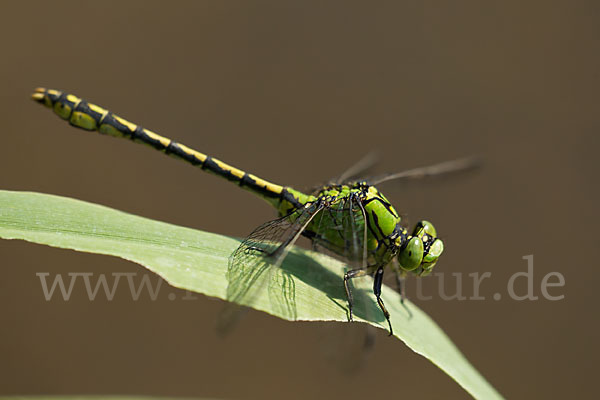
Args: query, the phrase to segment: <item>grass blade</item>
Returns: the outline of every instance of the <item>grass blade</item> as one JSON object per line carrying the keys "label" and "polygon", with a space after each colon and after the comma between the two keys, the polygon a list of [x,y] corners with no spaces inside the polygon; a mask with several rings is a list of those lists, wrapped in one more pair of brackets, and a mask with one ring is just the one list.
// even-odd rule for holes
{"label": "grass blade", "polygon": [[[142,265],[176,287],[222,299],[226,298],[228,283],[226,277],[229,255],[239,246],[239,240],[139,217],[102,206],[68,198],[38,193],[0,191],[0,237],[6,239],[19,239],[50,246],[119,257]],[[295,248],[283,262],[282,269],[285,276],[274,280],[274,285],[280,284],[283,298],[292,299],[293,313],[274,301],[271,289],[253,298],[252,308],[286,319],[293,314],[297,320],[347,321],[346,300],[343,288],[343,264],[324,255]],[[395,335],[414,351],[429,359],[457,382],[474,397],[482,399],[502,398],[489,383],[476,371],[445,334],[427,315],[411,303],[406,304],[414,314],[410,320],[400,304],[399,295],[393,290],[384,286],[382,296],[391,315]],[[356,319],[386,329],[386,323],[372,295],[369,278],[355,282]],[[382,316],[377,320],[365,321],[367,316]]]}

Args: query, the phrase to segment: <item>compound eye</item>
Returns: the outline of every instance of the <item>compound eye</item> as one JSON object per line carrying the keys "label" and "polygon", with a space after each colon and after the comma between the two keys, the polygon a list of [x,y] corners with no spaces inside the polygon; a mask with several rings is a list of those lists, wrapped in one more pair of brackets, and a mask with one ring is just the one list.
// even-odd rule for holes
{"label": "compound eye", "polygon": [[415,227],[415,230],[413,234],[415,236],[421,236],[422,234],[426,234],[436,238],[437,234],[436,230],[431,222],[425,220],[421,220]]}
{"label": "compound eye", "polygon": [[443,241],[440,239],[434,239],[433,243],[430,246],[427,255],[424,257],[423,262],[430,262],[435,261],[439,258],[442,253],[444,249]]}
{"label": "compound eye", "polygon": [[405,248],[401,250],[398,256],[398,260],[401,267],[405,270],[410,271],[416,269],[421,263],[423,259],[424,247],[421,238],[417,237],[412,237],[407,244]]}
{"label": "compound eye", "polygon": [[422,266],[423,270],[429,272],[435,265],[438,259],[442,253],[444,249],[443,241],[440,239],[434,239],[433,243],[430,246],[427,253],[423,258]]}

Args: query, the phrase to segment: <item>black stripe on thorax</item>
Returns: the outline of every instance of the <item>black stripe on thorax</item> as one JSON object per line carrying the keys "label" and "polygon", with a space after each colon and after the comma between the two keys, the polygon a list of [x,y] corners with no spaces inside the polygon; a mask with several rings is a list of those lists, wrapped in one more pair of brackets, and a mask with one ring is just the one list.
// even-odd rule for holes
{"label": "black stripe on thorax", "polygon": [[[296,208],[300,208],[304,205],[303,204],[296,200],[296,198],[288,191],[286,187],[284,187],[279,195],[280,201],[286,201],[293,205]],[[277,197],[275,194],[271,193],[271,197]]]}
{"label": "black stripe on thorax", "polygon": [[398,217],[397,213],[393,211],[393,206],[388,202],[377,196],[372,198],[371,198],[363,202],[363,206],[365,206],[371,202],[373,201],[377,201],[381,203],[387,210],[391,214],[395,217],[398,218]]}

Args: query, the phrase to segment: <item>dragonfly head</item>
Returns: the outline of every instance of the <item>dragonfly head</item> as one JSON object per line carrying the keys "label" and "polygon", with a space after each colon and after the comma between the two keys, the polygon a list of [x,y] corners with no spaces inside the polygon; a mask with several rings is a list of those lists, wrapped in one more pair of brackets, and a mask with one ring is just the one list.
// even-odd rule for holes
{"label": "dragonfly head", "polygon": [[417,223],[411,236],[407,236],[398,254],[398,261],[401,268],[406,271],[412,271],[420,276],[428,275],[432,270],[436,263],[444,248],[442,240],[438,238],[435,228],[430,222],[424,220]]}

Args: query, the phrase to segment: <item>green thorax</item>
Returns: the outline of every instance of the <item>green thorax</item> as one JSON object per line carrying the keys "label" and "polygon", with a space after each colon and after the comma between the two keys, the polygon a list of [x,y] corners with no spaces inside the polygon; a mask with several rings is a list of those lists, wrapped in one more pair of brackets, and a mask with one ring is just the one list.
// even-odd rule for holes
{"label": "green thorax", "polygon": [[303,234],[316,244],[350,260],[362,260],[364,248],[365,226],[365,215],[367,223],[367,252],[369,262],[386,263],[396,254],[401,243],[398,238],[406,235],[399,223],[401,219],[396,211],[387,199],[374,187],[361,182],[348,185],[334,185],[326,186],[316,191],[311,195],[306,195],[289,188],[285,188],[288,192],[298,203],[294,205],[284,200],[280,204],[279,211],[281,215],[286,215],[298,208],[312,202],[322,202],[326,206],[313,219]]}

